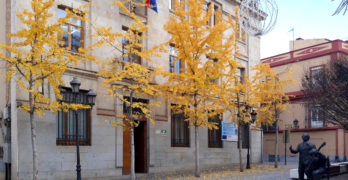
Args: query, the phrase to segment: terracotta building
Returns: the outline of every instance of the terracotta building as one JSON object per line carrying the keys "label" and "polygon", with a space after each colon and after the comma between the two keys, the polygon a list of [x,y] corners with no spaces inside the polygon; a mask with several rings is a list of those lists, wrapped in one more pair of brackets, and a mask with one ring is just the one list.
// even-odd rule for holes
{"label": "terracotta building", "polygon": [[[109,97],[105,88],[101,85],[102,79],[96,75],[100,67],[90,62],[82,62],[77,65],[68,69],[65,73],[63,78],[67,87],[74,76],[81,82],[81,90],[93,89],[97,93],[96,102],[92,110],[81,112],[81,121],[86,128],[83,129],[84,138],[80,148],[81,157],[82,178],[114,177],[129,173],[130,155],[129,137],[121,127],[113,128],[108,120],[114,120],[116,113],[124,112],[124,104],[119,99]],[[170,110],[170,103],[160,99],[162,103],[161,107],[154,110],[152,117],[156,122],[156,126],[144,120],[141,126],[135,129],[135,133],[141,135],[135,137],[136,146],[136,152],[142,155],[142,159],[136,159],[136,173],[148,173],[194,169],[194,131],[189,128],[182,117],[174,117]],[[28,101],[27,95],[17,90],[15,81],[8,82],[4,76],[0,76],[0,96],[1,124],[8,129],[0,133],[0,145],[4,151],[4,156],[0,161],[0,174],[5,172],[4,162],[10,165],[12,179],[30,179],[32,172],[32,153],[28,114],[15,108],[17,103],[24,103]],[[69,114],[46,112],[43,118],[36,117],[37,127],[37,142],[40,179],[73,179],[76,175],[76,149],[74,140],[68,142],[65,135],[74,125],[63,126],[62,124],[72,121]],[[92,2],[87,16],[95,22],[97,26],[110,26],[121,33],[130,23],[129,18],[116,7],[109,5],[114,0],[55,0],[55,6],[52,10],[53,18],[64,14],[64,7],[71,8],[76,8],[88,2]],[[206,128],[199,130],[200,138],[200,159],[202,167],[222,166],[238,162],[237,141],[221,141],[221,131],[210,131]],[[163,26],[172,15],[173,0],[157,0],[158,14],[146,8],[136,8],[136,13],[150,26],[144,49],[168,41],[170,34],[164,30]],[[30,0],[0,0],[0,42],[9,44],[13,41],[5,34],[17,32],[23,27],[15,13],[30,7]],[[247,36],[244,40],[238,42],[242,56],[239,60],[244,67],[243,73],[250,74],[249,67],[256,65],[260,58],[260,37]],[[80,46],[87,46],[96,41],[91,35],[94,30],[83,23],[76,22],[70,26],[77,29],[74,33],[74,43],[68,42],[71,51],[75,50]],[[174,72],[178,72],[180,67],[170,63],[174,55],[170,52],[159,57],[153,58],[151,63],[145,60],[137,62],[147,68],[159,67]],[[252,162],[261,162],[261,130],[255,127],[251,132],[251,155]],[[234,14],[234,7],[241,1],[237,0],[206,0],[216,8],[222,10],[224,16]],[[94,56],[102,58],[106,55],[121,58],[123,53],[107,48],[92,51]],[[48,85],[44,83],[43,87],[47,96],[55,98],[52,91]],[[5,62],[0,59],[0,74],[6,74]],[[154,101],[153,97],[136,97],[145,101]],[[245,163],[247,150],[243,148],[243,160]],[[164,80],[157,76],[155,84]],[[10,122],[12,126],[6,126],[4,122]]]}
{"label": "terracotta building", "polygon": [[[280,74],[292,68],[293,71],[292,76],[296,83],[294,84],[289,84],[286,88],[286,94],[291,95],[290,103],[286,110],[280,114],[280,122],[279,126],[280,130],[280,141],[279,146],[280,156],[280,160],[284,161],[285,150],[285,145],[282,138],[284,129],[290,129],[290,143],[287,144],[286,152],[289,157],[290,154],[288,148],[291,144],[294,148],[302,141],[301,137],[303,133],[309,133],[311,136],[311,141],[315,143],[318,148],[324,140],[327,144],[321,151],[332,159],[338,161],[346,159],[348,147],[348,132],[341,127],[331,125],[319,116],[318,111],[318,107],[314,105],[308,105],[303,99],[301,83],[304,77],[310,78],[322,68],[326,66],[329,62],[339,59],[348,54],[348,42],[340,40],[315,39],[305,40],[300,38],[289,43],[290,51],[285,53],[265,58],[260,62],[270,64],[273,70]],[[263,150],[264,160],[266,161],[274,159],[274,149],[275,133],[272,128],[264,128]],[[290,158],[294,156],[292,154],[289,159],[296,160],[296,158]]]}

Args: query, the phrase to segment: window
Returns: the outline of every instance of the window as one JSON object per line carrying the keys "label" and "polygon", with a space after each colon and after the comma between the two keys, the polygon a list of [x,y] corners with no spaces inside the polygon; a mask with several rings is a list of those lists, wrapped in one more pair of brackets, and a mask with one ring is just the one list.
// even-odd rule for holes
{"label": "window", "polygon": [[241,129],[240,127],[241,132],[238,131],[238,142],[237,144],[239,148],[239,133],[243,133],[241,134],[242,142],[242,148],[246,149],[247,147],[248,149],[249,143],[249,124],[247,123],[241,123]]}
{"label": "window", "polygon": [[244,82],[245,70],[244,68],[237,68],[236,74],[237,78],[237,80],[236,78],[237,82],[243,83]]}
{"label": "window", "polygon": [[323,122],[321,114],[322,113],[321,108],[321,106],[319,105],[315,105],[311,107],[310,112],[310,119],[311,127],[323,127]]}
{"label": "window", "polygon": [[244,29],[240,27],[238,33],[237,31],[236,36],[237,40],[242,41],[240,42],[246,43],[246,39],[247,37],[246,33]]}
{"label": "window", "polygon": [[218,19],[217,18],[218,13],[217,15],[217,13],[219,9],[219,6],[216,4],[209,2],[206,4],[205,5],[204,10],[207,14],[208,12],[208,11],[211,6],[213,6],[212,13],[213,13],[209,20],[207,21],[207,25],[209,26],[213,26],[216,25]]}
{"label": "window", "polygon": [[[139,16],[142,17],[146,17],[147,15],[147,9],[146,11],[147,7],[146,6],[138,5],[139,4],[143,4],[144,2],[144,0],[133,0],[132,3],[132,9],[134,10],[134,14]],[[130,9],[130,5],[131,1],[129,0],[125,1],[121,1],[127,9],[131,12],[132,10]],[[125,13],[121,8],[119,12],[127,16],[129,16],[129,15]]]}
{"label": "window", "polygon": [[175,45],[171,44],[169,48],[170,49],[169,54],[169,66],[170,66],[169,68],[170,72],[180,73],[181,71],[181,61],[177,59],[177,53],[175,49]]}
{"label": "window", "polygon": [[168,0],[169,2],[169,9],[174,9],[175,3],[174,5],[175,1],[176,0]]}
{"label": "window", "polygon": [[[144,114],[140,108],[134,108],[133,106],[132,113],[134,115],[141,115],[140,119],[141,118],[147,118],[144,115]],[[141,99],[132,97],[134,98],[132,99],[133,103],[143,103],[141,104],[145,105],[149,104],[149,101],[146,99]],[[127,102],[124,102],[123,105],[123,113],[125,114],[129,114],[130,106],[125,103]],[[125,101],[126,99],[129,103],[130,101],[130,97],[125,97]]]}
{"label": "window", "polygon": [[[219,62],[218,61],[218,59],[214,58],[215,59],[211,59],[208,55],[207,58],[207,63],[211,63],[211,67],[209,64],[206,70],[207,71],[209,71],[209,68],[212,67],[213,67],[213,71],[214,69],[215,63]],[[209,78],[209,73],[207,73],[207,77],[210,81],[212,83],[218,84],[219,82],[215,75],[215,73],[211,73],[212,75],[211,74]]]}
{"label": "window", "polygon": [[[57,124],[56,145],[76,145],[76,118],[75,114],[73,110],[69,110],[68,112],[62,111],[58,111],[57,118]],[[91,109],[81,109],[77,111],[78,123],[78,128],[80,145],[91,145]],[[61,94],[63,97],[62,101],[68,103],[73,103],[73,94],[70,88],[62,88]],[[81,104],[86,104],[86,99],[87,91],[80,90],[80,94],[78,94],[77,98],[77,102]]]}
{"label": "window", "polygon": [[[133,53],[129,55],[130,54],[127,54],[129,47],[130,45],[131,47],[129,40],[126,38],[122,38],[122,56],[123,54],[122,60],[126,62],[129,62],[129,58],[131,58],[132,62],[139,64],[141,64],[141,57]],[[124,34],[128,33],[128,29],[127,27],[123,27],[122,29],[122,33]],[[134,49],[134,50],[141,51],[141,48],[138,48],[130,47]],[[142,35],[140,34],[139,34],[140,36]],[[124,56],[125,55],[127,56]]]}
{"label": "window", "polygon": [[208,122],[213,122],[217,123],[217,125],[218,129],[208,129],[208,147],[211,148],[222,148],[221,131],[221,123],[222,115],[217,115],[213,118],[208,117]]}
{"label": "window", "polygon": [[216,14],[218,10],[219,9],[217,5],[214,4],[214,9],[213,7],[214,11],[213,13],[214,13],[212,18],[212,22],[211,25],[214,26],[216,25],[217,21],[217,14]]}
{"label": "window", "polygon": [[175,3],[178,2],[180,6],[181,1],[184,1],[182,0],[168,0],[169,5],[169,9],[174,10],[175,6]]}
{"label": "window", "polygon": [[[207,14],[208,13],[210,5],[211,5],[211,2],[209,2],[205,4],[204,6],[204,10]],[[210,26],[211,24],[211,20],[207,20],[206,23],[207,26]]]}
{"label": "window", "polygon": [[310,74],[311,80],[313,87],[318,87],[320,86],[319,81],[319,76],[323,70],[324,69],[324,65],[319,65],[321,66],[311,67],[310,70]]}
{"label": "window", "polygon": [[[76,52],[78,52],[78,48],[83,47],[84,36],[83,38],[83,23],[80,19],[72,18],[71,18],[69,23],[64,24],[62,27],[63,31],[65,32],[62,37],[62,39],[59,39],[59,41],[64,43],[64,44],[60,46],[65,47],[69,50]],[[66,8],[65,6],[58,6],[58,18],[63,18],[67,15]]]}
{"label": "window", "polygon": [[172,147],[189,147],[190,145],[189,137],[190,135],[189,126],[189,122],[185,121],[185,117],[183,113],[178,114],[174,114],[172,111],[171,116],[171,143]]}

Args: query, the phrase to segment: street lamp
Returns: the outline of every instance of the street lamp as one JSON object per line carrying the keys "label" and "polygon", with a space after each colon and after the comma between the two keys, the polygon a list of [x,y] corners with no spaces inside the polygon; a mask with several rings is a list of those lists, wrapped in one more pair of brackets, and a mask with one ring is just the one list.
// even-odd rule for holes
{"label": "street lamp", "polygon": [[248,139],[248,143],[247,156],[247,160],[246,169],[251,169],[250,164],[250,123],[251,123],[251,124],[255,122],[256,120],[257,112],[256,114],[255,110],[252,110],[250,113],[251,118],[251,122],[250,121],[248,124],[249,134]]}
{"label": "street lamp", "polygon": [[[73,77],[73,79],[70,83],[70,84],[72,88],[72,92],[75,94],[79,93],[79,88],[81,84],[77,79],[76,77]],[[76,96],[75,97],[76,99]]]}
{"label": "street lamp", "polygon": [[91,88],[87,94],[87,104],[91,106],[92,107],[95,103],[96,94]]}
{"label": "street lamp", "polygon": [[[80,160],[79,141],[79,137],[78,118],[78,110],[74,110],[75,117],[75,121],[76,127],[75,126],[76,138],[76,144],[77,162],[76,168],[77,176],[77,180],[81,180],[81,169]],[[72,81],[70,83],[72,89],[73,99],[73,103],[77,104],[78,103],[82,103],[84,102],[79,102],[78,98],[79,92],[80,94],[80,89],[79,89],[81,84],[77,79],[75,76]],[[87,101],[86,103],[92,107],[95,103],[96,94],[91,90],[91,88],[87,94],[86,101]]]}
{"label": "street lamp", "polygon": [[[81,180],[81,171],[80,158],[79,143],[79,139],[78,134],[79,136],[78,127],[78,115],[77,110],[74,110],[75,118],[76,141],[76,145],[77,161],[76,169],[77,175],[77,180]],[[70,83],[72,89],[73,97],[73,103],[77,103],[78,102],[77,97],[79,92],[79,88],[81,84],[77,79],[75,76],[72,81]]]}

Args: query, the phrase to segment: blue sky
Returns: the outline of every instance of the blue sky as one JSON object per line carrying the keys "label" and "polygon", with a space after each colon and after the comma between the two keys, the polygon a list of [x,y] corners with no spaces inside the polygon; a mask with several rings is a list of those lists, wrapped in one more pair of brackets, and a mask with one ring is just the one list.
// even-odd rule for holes
{"label": "blue sky", "polygon": [[348,40],[348,12],[344,16],[342,12],[338,15],[332,16],[332,15],[342,0],[337,0],[333,1],[329,0],[276,0],[278,7],[278,19],[274,29],[269,33],[261,37],[261,58],[263,58],[275,55],[289,51],[289,41],[293,39],[293,35],[289,30],[294,26],[294,35],[295,39],[300,37],[304,39],[315,39],[326,38],[332,40],[339,39]]}

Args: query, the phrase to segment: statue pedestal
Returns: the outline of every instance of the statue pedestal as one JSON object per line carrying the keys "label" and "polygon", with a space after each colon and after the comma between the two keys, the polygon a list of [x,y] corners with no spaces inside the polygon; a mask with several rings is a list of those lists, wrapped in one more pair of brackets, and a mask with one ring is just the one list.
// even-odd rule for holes
{"label": "statue pedestal", "polygon": [[[294,169],[290,169],[290,178],[293,179],[298,179],[299,177],[298,173],[298,169],[296,168]],[[307,177],[308,176],[304,175],[304,179],[307,179]]]}

